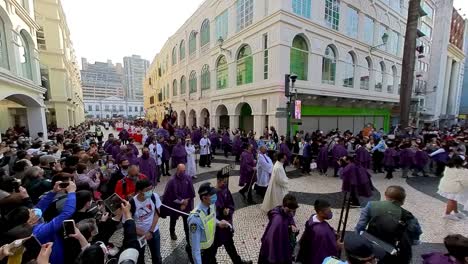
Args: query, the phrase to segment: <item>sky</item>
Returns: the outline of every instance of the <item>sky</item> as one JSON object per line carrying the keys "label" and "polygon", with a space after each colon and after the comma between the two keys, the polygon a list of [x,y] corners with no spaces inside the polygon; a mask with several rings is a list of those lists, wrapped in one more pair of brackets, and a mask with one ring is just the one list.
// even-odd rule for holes
{"label": "sky", "polygon": [[153,58],[162,47],[168,38],[175,33],[200,5],[204,0],[81,0],[62,0],[62,3],[79,63],[81,64],[81,57],[86,57],[90,62],[99,61],[106,61],[110,59],[114,62],[122,62],[124,56],[139,55],[151,62]]}
{"label": "sky", "polygon": [[[85,57],[90,61],[106,61],[110,59],[114,62],[122,62],[124,56],[129,56],[133,54],[140,55],[151,62],[155,55],[162,47],[166,41],[195,11],[204,0],[80,0],[62,0],[63,5],[75,50],[78,58]],[[454,0],[454,7],[463,9],[459,13],[468,15],[468,0]]]}

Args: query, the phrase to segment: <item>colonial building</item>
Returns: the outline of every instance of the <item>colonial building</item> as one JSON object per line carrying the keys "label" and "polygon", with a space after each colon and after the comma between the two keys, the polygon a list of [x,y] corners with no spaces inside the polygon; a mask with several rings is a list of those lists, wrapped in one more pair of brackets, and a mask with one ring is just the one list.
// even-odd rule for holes
{"label": "colonial building", "polygon": [[328,130],[338,128],[357,132],[367,123],[372,123],[379,128],[389,129],[392,108],[399,102],[399,85],[407,9],[407,1],[331,0],[318,1],[304,0],[206,0],[199,8],[167,42],[153,60],[145,82],[145,105],[148,119],[160,119],[169,108],[177,113],[179,125],[206,125],[212,127],[223,127],[252,129],[260,136],[265,126],[275,126],[280,134],[285,134],[287,123],[285,88],[285,74],[292,74],[298,77],[293,91],[294,97],[302,102],[302,124],[298,128],[309,130]]}
{"label": "colonial building", "polygon": [[0,1],[0,131],[3,132],[9,127],[19,126],[28,128],[32,136],[36,136],[38,132],[47,132],[45,113],[44,95],[47,91],[41,85],[39,58],[36,39],[36,35],[40,27],[34,20],[34,0],[17,1],[13,0],[7,0],[5,1]]}
{"label": "colonial building", "polygon": [[41,67],[41,73],[44,84],[48,90],[46,100],[48,111],[47,115],[48,123],[54,123],[60,128],[66,128],[77,125],[84,122],[84,112],[83,93],[81,85],[80,73],[71,38],[71,34],[68,27],[61,0],[35,0],[36,10],[36,20],[41,27],[37,35]]}
{"label": "colonial building", "polygon": [[143,117],[145,113],[143,106],[143,102],[140,100],[125,100],[121,98],[115,97],[110,97],[102,99],[86,99],[85,105],[86,115],[89,118],[103,118],[124,117],[130,119],[138,118],[139,117]]}

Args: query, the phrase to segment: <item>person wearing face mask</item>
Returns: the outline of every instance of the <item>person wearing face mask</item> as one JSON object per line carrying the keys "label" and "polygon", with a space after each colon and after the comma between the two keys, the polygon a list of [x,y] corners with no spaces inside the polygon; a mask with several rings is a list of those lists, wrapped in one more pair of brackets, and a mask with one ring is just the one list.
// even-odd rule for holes
{"label": "person wearing face mask", "polygon": [[270,180],[261,208],[264,212],[268,212],[276,206],[280,205],[283,198],[288,192],[288,178],[285,171],[284,167],[284,163],[286,159],[286,155],[280,152],[277,157],[277,161],[273,167]]}
{"label": "person wearing face mask", "polygon": [[326,257],[332,256],[339,257],[338,251],[342,247],[342,243],[340,243],[340,239],[337,235],[335,230],[330,225],[327,221],[332,219],[333,215],[329,201],[319,199],[315,201],[314,206],[316,213],[312,215],[305,225],[305,230],[300,240],[300,248],[297,260],[302,263],[307,264],[321,264]]}
{"label": "person wearing face mask", "polygon": [[118,168],[115,172],[111,174],[110,178],[106,185],[107,186],[107,190],[103,195],[103,199],[104,199],[110,196],[114,193],[116,186],[118,182],[119,181],[124,178],[128,175],[128,169],[130,165],[129,161],[125,159],[121,159]]}
{"label": "person wearing face mask", "polygon": [[144,175],[139,172],[139,170],[138,166],[133,165],[128,168],[128,175],[122,179],[118,181],[118,182],[115,188],[115,193],[119,195],[122,199],[126,199],[128,200],[134,196],[135,192],[135,185],[138,180],[147,180],[148,178]]}
{"label": "person wearing face mask", "polygon": [[[136,182],[136,189],[135,187],[136,195],[130,200],[132,216],[135,220],[137,236],[141,239],[145,239],[149,247],[153,264],[161,264],[162,262],[160,247],[160,234],[158,220],[159,222],[159,211],[162,203],[158,194],[153,192],[153,185],[147,180],[140,180]],[[138,264],[145,264],[145,251],[146,245],[140,248]]]}
{"label": "person wearing face mask", "polygon": [[187,138],[186,140],[186,144],[185,148],[187,155],[187,165],[186,163],[187,168],[186,172],[188,175],[189,176],[195,179],[197,178],[196,174],[196,170],[195,151],[196,153],[195,147],[192,143],[190,138]]}
{"label": "person wearing face mask", "polygon": [[283,199],[282,204],[274,208],[267,213],[269,221],[261,240],[261,245],[258,262],[260,264],[292,264],[292,259],[293,249],[291,246],[290,238],[291,232],[295,233],[299,232],[295,224],[294,217],[296,210],[299,206],[295,197],[288,193]]}
{"label": "person wearing face mask", "polygon": [[211,168],[211,149],[210,151],[211,142],[206,133],[205,133],[203,138],[200,141],[200,159],[199,163],[200,167],[204,167],[206,166],[209,168]]}
{"label": "person wearing face mask", "polygon": [[148,148],[143,148],[141,157],[139,158],[138,162],[140,170],[141,173],[147,176],[151,183],[155,183],[157,179],[157,174],[158,172],[156,163],[154,159],[150,157],[150,153]]}
{"label": "person wearing face mask", "polygon": [[187,221],[190,228],[190,237],[191,253],[194,264],[211,263],[216,263],[216,250],[217,248],[214,242],[215,240],[216,227],[225,228],[233,227],[225,220],[220,221],[216,218],[216,214],[217,190],[208,183],[204,183],[199,188],[198,192],[201,202],[195,209],[191,211]]}

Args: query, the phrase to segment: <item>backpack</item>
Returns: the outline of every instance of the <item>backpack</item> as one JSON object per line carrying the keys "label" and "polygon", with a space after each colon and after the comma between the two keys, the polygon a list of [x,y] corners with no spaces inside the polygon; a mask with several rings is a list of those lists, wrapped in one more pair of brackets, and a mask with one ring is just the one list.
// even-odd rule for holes
{"label": "backpack", "polygon": [[[129,202],[131,206],[130,213],[131,211],[132,216],[135,214],[136,210],[136,205],[133,197]],[[160,213],[158,209],[156,207],[156,199],[154,195],[154,193],[150,198],[152,202],[155,207],[156,215],[157,213],[158,217],[160,217]]]}

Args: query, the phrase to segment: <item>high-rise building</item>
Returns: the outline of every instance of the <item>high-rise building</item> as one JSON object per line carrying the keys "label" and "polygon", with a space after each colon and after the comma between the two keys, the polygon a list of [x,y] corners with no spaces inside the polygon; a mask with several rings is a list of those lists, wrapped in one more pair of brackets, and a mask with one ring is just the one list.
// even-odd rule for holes
{"label": "high-rise building", "polygon": [[60,128],[66,128],[77,125],[85,121],[84,111],[83,94],[81,85],[79,69],[71,39],[71,34],[68,27],[61,0],[56,1],[44,0],[35,0],[36,12],[36,20],[41,27],[37,34],[37,38],[40,60],[40,68],[42,79],[45,83],[48,90],[46,100],[47,110],[47,120],[49,124],[55,124]]}
{"label": "high-rise building", "polygon": [[139,100],[143,101],[143,85],[146,74],[149,67],[149,61],[141,58],[142,57],[137,55],[133,55],[130,57],[124,57],[123,61],[124,63],[124,79],[125,95],[126,99],[135,100]]}
{"label": "high-rise building", "polygon": [[93,64],[88,63],[87,58],[82,58],[82,66],[81,75],[83,91],[83,95],[85,99],[102,99],[113,96],[119,98],[124,98],[123,77],[123,68],[121,63],[113,64],[111,60],[104,62],[96,62]]}

